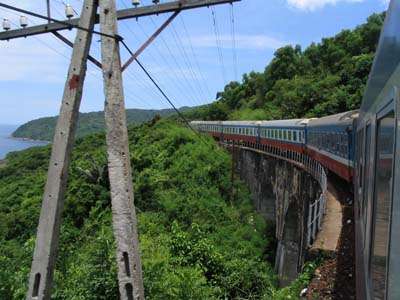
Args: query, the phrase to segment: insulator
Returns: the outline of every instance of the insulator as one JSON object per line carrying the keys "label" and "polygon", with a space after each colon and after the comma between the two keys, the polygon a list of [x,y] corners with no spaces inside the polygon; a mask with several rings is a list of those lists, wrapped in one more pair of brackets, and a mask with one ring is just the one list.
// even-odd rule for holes
{"label": "insulator", "polygon": [[159,0],[154,0],[152,2],[155,4],[157,4],[161,1]]}
{"label": "insulator", "polygon": [[4,30],[7,31],[11,29],[11,24],[9,20],[5,18],[4,20],[3,18],[3,22],[2,25]]}
{"label": "insulator", "polygon": [[132,0],[132,5],[136,7],[140,5],[140,0]]}
{"label": "insulator", "polygon": [[67,4],[66,3],[65,9],[65,13],[67,18],[70,19],[74,16],[74,11],[71,5]]}
{"label": "insulator", "polygon": [[28,20],[26,16],[22,15],[21,17],[20,15],[20,25],[23,29],[24,28],[28,26]]}

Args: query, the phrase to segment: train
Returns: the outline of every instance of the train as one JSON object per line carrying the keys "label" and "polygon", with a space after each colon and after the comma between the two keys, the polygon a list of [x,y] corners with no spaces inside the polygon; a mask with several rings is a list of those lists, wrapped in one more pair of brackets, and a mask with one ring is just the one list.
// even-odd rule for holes
{"label": "train", "polygon": [[400,300],[400,166],[398,158],[400,151],[400,1],[392,0],[389,4],[374,60],[365,91],[360,109],[320,118],[270,121],[193,121],[192,126],[221,140],[228,140],[247,145],[254,145],[287,151],[304,154],[319,162],[327,171],[336,174],[351,186],[354,196],[356,288],[357,299],[366,300]]}
{"label": "train", "polygon": [[346,181],[351,182],[354,175],[355,125],[358,115],[358,111],[356,110],[321,118],[266,121],[192,121],[190,125],[199,131],[208,133],[218,139],[223,140],[237,141],[239,143],[246,143],[266,145],[287,151],[304,154],[318,162],[328,170],[333,172]]}

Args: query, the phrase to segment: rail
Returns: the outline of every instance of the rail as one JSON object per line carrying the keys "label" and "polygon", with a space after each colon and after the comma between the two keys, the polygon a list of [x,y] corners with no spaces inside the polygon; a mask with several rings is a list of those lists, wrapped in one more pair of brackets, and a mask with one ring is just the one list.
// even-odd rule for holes
{"label": "rail", "polygon": [[284,160],[304,170],[308,173],[319,183],[321,190],[320,196],[309,204],[309,208],[307,226],[307,245],[311,246],[315,240],[317,234],[321,228],[326,206],[327,182],[327,176],[324,167],[317,161],[302,153],[297,152],[268,145],[243,141],[223,140],[221,143],[229,147],[239,147],[243,149],[254,151],[279,159]]}

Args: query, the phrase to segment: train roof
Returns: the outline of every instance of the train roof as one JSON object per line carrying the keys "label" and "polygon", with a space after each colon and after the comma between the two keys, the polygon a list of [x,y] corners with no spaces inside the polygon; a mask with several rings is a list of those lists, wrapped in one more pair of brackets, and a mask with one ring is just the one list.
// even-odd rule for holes
{"label": "train roof", "polygon": [[354,111],[350,111],[337,114],[324,117],[315,119],[311,119],[308,124],[309,127],[320,126],[336,126],[341,125],[346,126],[352,124],[354,119],[358,118],[359,111],[357,110],[352,110]]}
{"label": "train roof", "polygon": [[362,114],[374,110],[376,106],[378,106],[381,100],[379,96],[383,90],[390,86],[386,83],[391,80],[397,85],[399,81],[398,67],[400,64],[400,34],[399,30],[400,26],[400,1],[390,1],[390,4],[386,14],[385,22],[381,32],[380,38],[367,84],[361,107]]}
{"label": "train roof", "polygon": [[220,125],[231,126],[251,126],[274,127],[301,127],[307,124],[309,120],[310,119],[292,119],[288,120],[281,120],[265,121],[259,120],[261,121],[194,121],[191,123],[196,124]]}

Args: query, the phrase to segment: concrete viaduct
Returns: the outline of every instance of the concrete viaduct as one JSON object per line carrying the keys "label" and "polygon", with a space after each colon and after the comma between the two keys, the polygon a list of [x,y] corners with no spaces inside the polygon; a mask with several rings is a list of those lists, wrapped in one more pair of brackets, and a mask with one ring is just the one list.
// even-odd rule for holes
{"label": "concrete viaduct", "polygon": [[221,140],[220,144],[231,152],[235,171],[248,186],[250,190],[253,203],[256,209],[266,220],[275,224],[275,237],[277,241],[275,264],[275,269],[278,275],[280,286],[285,286],[295,279],[301,271],[308,250],[317,238],[317,234],[321,228],[326,206],[327,184],[327,176],[324,169],[318,162],[303,154],[255,143]]}

